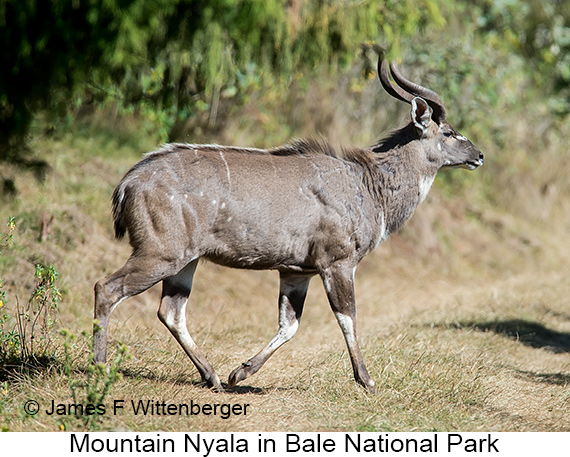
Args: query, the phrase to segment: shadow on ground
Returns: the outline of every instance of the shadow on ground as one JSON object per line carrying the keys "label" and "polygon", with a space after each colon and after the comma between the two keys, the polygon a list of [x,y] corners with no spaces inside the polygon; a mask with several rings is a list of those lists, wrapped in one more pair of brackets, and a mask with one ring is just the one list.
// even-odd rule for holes
{"label": "shadow on ground", "polygon": [[[125,368],[120,370],[124,377],[138,379],[144,379],[163,382],[167,381],[185,385],[190,385],[208,390],[210,389],[205,382],[196,380],[196,375],[189,376],[183,373],[181,374],[173,375],[169,373],[158,373],[148,368],[142,367],[144,368]],[[230,388],[226,383],[221,383],[224,389],[223,393],[238,394],[254,394],[261,395],[269,393],[267,389],[245,385],[238,385]]]}
{"label": "shadow on ground", "polygon": [[19,357],[15,357],[10,360],[1,362],[0,365],[0,382],[10,381],[27,376],[39,376],[53,369],[62,369],[61,365],[54,357],[46,356],[41,356],[37,357],[34,356],[26,358],[25,360]]}
{"label": "shadow on ground", "polygon": [[473,322],[463,322],[445,326],[449,328],[468,329],[473,329],[484,332],[492,332],[510,338],[515,339],[526,346],[543,349],[555,353],[570,353],[570,334],[550,329],[540,323],[521,319],[509,319],[501,321]]}
{"label": "shadow on ground", "polygon": [[566,386],[570,384],[570,375],[561,373],[536,373],[531,371],[521,370],[516,370],[517,374],[522,378],[538,383],[545,384],[561,386]]}

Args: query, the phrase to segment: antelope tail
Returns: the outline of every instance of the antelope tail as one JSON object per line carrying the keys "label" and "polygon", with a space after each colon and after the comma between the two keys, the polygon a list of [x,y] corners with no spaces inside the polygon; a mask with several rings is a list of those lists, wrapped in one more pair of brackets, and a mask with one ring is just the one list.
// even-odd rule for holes
{"label": "antelope tail", "polygon": [[124,216],[125,205],[126,195],[126,186],[124,182],[121,182],[117,187],[114,192],[112,198],[112,207],[115,237],[119,240],[123,238],[126,232],[126,228]]}

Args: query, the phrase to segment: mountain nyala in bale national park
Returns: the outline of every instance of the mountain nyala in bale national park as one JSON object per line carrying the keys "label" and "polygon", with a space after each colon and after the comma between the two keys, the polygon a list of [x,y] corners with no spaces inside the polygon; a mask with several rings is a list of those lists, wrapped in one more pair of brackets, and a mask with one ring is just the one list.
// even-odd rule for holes
{"label": "mountain nyala in bale national park", "polygon": [[371,147],[346,149],[338,152],[324,140],[295,140],[283,146],[267,149],[212,145],[172,143],[148,154],[128,171],[113,193],[112,202],[115,235],[120,240],[127,232],[133,253],[121,268],[95,284],[94,324],[94,361],[105,362],[109,319],[112,311],[123,300],[141,293],[162,280],[162,294],[158,316],[186,352],[209,387],[222,392],[223,386],[214,369],[191,337],[186,324],[186,307],[192,287],[193,277],[200,258],[231,268],[278,271],[280,279],[278,331],[263,349],[230,373],[227,386],[232,387],[257,372],[277,349],[292,338],[298,329],[310,280],[316,274],[322,279],[330,306],[345,338],[356,382],[372,393],[377,389],[365,366],[357,336],[354,279],[357,266],[363,258],[406,222],[428,193],[438,170],[448,167],[475,169],[483,164],[483,154],[465,137],[448,124],[443,100],[437,93],[408,80],[400,72],[395,62],[389,64],[382,53],[378,63],[379,81],[388,94],[410,105],[410,122]]}

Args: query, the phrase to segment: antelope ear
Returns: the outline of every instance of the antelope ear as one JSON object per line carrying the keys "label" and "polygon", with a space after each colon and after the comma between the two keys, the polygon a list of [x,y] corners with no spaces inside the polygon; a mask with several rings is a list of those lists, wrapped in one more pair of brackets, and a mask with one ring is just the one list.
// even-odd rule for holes
{"label": "antelope ear", "polygon": [[424,136],[429,126],[430,121],[432,113],[432,110],[429,106],[425,100],[419,97],[414,97],[411,102],[411,119],[421,136]]}

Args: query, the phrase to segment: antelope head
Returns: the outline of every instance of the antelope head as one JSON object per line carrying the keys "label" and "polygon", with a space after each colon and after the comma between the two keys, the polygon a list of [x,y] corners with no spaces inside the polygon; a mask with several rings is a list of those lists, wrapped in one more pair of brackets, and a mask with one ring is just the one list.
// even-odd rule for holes
{"label": "antelope head", "polygon": [[[435,92],[408,80],[402,76],[395,62],[391,62],[388,69],[388,63],[380,57],[378,67],[378,74],[382,85],[389,94],[398,99],[411,104],[411,116],[418,138],[431,143],[431,147],[425,149],[430,161],[438,163],[440,167],[458,167],[473,170],[483,164],[483,155],[467,138],[456,131],[446,120],[446,109],[440,96]],[[390,72],[395,82],[392,82],[389,76]]]}

